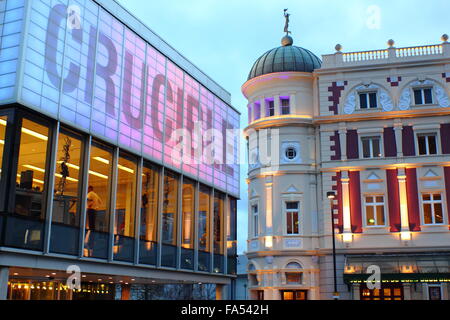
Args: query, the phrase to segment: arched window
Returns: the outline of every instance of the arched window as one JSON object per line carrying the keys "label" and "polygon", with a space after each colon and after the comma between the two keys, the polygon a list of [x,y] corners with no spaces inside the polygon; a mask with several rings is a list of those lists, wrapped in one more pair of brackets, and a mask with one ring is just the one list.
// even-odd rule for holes
{"label": "arched window", "polygon": [[297,262],[291,262],[286,265],[285,269],[289,269],[291,270],[285,272],[286,282],[286,284],[290,284],[295,285],[301,284],[303,279],[303,274],[301,270],[303,269],[301,265]]}

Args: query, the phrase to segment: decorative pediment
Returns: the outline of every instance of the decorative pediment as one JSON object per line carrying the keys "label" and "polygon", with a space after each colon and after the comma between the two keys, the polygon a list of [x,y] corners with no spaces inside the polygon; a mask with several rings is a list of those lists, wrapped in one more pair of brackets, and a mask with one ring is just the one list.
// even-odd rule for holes
{"label": "decorative pediment", "polygon": [[254,198],[259,196],[258,195],[254,189],[251,189],[250,194],[250,198]]}
{"label": "decorative pediment", "polygon": [[285,193],[299,193],[299,191],[294,185],[290,185],[284,192]]}
{"label": "decorative pediment", "polygon": [[435,178],[440,176],[434,172],[434,171],[430,169],[431,170],[429,170],[425,173],[424,177],[429,178]]}
{"label": "decorative pediment", "polygon": [[372,172],[367,178],[367,180],[381,180],[381,179],[376,173]]}

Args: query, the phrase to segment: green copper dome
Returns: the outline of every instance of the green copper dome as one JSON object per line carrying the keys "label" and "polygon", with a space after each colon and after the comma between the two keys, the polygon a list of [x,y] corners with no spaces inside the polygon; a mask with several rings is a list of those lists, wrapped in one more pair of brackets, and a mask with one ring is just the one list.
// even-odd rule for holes
{"label": "green copper dome", "polygon": [[277,72],[310,72],[321,67],[321,60],[309,50],[292,45],[293,42],[291,36],[285,36],[282,40],[282,46],[269,50],[256,60],[248,76],[248,80],[261,75]]}

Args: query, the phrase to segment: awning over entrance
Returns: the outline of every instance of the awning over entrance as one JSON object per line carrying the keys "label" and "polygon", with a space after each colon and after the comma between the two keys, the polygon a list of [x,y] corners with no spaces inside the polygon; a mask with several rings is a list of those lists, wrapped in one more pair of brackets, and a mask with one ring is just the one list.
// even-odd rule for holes
{"label": "awning over entrance", "polygon": [[381,275],[379,280],[383,283],[410,282],[450,282],[450,253],[435,253],[431,254],[389,254],[357,255],[347,255],[344,270],[344,282],[348,284],[361,283],[376,280],[376,278],[370,276],[374,275],[374,270],[380,269]]}

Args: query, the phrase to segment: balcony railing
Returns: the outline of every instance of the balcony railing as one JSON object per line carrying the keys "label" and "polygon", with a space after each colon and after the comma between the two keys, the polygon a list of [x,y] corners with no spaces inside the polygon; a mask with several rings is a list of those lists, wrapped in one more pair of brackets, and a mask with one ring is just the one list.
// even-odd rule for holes
{"label": "balcony railing", "polygon": [[400,48],[390,47],[386,49],[344,53],[339,51],[333,54],[323,55],[323,60],[322,69],[336,67],[344,67],[356,64],[361,65],[377,64],[391,62],[399,62],[403,60],[409,61],[414,60],[450,58],[450,42],[445,42],[441,44],[421,46],[417,46]]}

